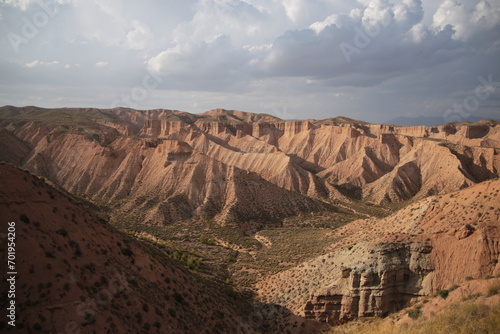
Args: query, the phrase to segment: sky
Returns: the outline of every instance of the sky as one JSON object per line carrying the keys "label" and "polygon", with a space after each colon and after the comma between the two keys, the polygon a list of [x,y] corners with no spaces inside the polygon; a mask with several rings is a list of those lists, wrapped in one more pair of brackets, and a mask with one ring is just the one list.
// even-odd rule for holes
{"label": "sky", "polygon": [[138,109],[166,108],[197,113],[219,108],[271,114],[286,119],[327,118],[341,115],[371,122],[383,122],[393,118],[425,116],[442,117],[444,122],[466,120],[474,115],[500,119],[500,1],[492,0],[225,0],[0,0],[0,105],[55,107],[84,107],[111,108],[120,106]]}

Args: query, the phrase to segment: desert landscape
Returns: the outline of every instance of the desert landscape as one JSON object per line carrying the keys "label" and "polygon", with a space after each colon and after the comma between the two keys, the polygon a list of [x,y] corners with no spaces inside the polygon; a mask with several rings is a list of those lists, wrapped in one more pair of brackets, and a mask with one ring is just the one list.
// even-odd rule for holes
{"label": "desert landscape", "polygon": [[15,298],[15,326],[9,326],[9,317],[0,320],[1,332],[44,333],[478,333],[498,333],[500,329],[500,121],[453,122],[435,126],[380,125],[342,117],[288,121],[268,114],[219,109],[198,114],[166,109],[139,110],[128,108],[48,108],[5,106],[0,108],[0,213],[2,224],[0,254],[5,265],[15,251],[14,267],[4,272],[16,272],[11,288],[2,292],[0,303],[5,311]]}
{"label": "desert landscape", "polygon": [[147,0],[4,0],[0,2],[0,254],[3,283],[0,292],[0,333],[100,334],[500,334],[500,0]]}

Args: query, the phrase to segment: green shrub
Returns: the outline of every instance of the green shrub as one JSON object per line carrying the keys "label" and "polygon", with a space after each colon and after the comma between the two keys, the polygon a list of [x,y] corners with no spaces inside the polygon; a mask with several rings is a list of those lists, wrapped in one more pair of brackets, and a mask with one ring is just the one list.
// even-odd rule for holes
{"label": "green shrub", "polygon": [[206,236],[202,235],[199,238],[199,242],[203,244],[210,245],[214,245],[215,243],[215,242],[214,238],[207,238]]}
{"label": "green shrub", "polygon": [[188,269],[195,270],[199,270],[200,267],[202,263],[202,259],[194,257],[189,256],[186,260],[185,265]]}
{"label": "green shrub", "polygon": [[413,309],[412,309],[407,312],[408,316],[412,319],[418,319],[422,314],[422,313],[421,309],[417,308]]}
{"label": "green shrub", "polygon": [[442,289],[444,290],[439,290],[437,293],[437,295],[441,296],[444,300],[445,299],[448,297],[449,291],[450,290]]}

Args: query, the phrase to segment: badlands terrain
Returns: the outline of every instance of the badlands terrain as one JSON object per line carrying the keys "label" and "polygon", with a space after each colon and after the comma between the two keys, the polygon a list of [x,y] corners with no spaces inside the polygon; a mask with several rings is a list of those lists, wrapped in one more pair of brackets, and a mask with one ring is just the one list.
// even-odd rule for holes
{"label": "badlands terrain", "polygon": [[[328,333],[410,332],[425,328],[434,320],[449,317],[454,308],[470,312],[478,321],[472,331],[494,333],[498,328],[500,280],[500,122],[490,121],[450,123],[434,127],[406,127],[372,124],[343,117],[320,120],[285,121],[270,115],[218,109],[197,115],[173,110],[92,109],[76,108],[50,109],[6,106],[0,108],[0,214],[2,221],[1,263],[7,263],[7,222],[16,222],[16,327],[9,326],[7,317],[0,318],[0,330],[34,333]],[[5,311],[10,297],[3,289],[0,304]]]}

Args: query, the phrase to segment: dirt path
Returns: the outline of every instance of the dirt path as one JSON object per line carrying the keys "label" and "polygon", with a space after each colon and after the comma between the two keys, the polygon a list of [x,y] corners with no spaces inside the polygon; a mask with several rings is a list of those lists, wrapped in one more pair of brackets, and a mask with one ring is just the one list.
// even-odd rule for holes
{"label": "dirt path", "polygon": [[262,251],[272,246],[272,242],[266,237],[259,234],[259,232],[257,232],[254,236],[254,238],[262,244],[262,247],[258,250],[261,251]]}

